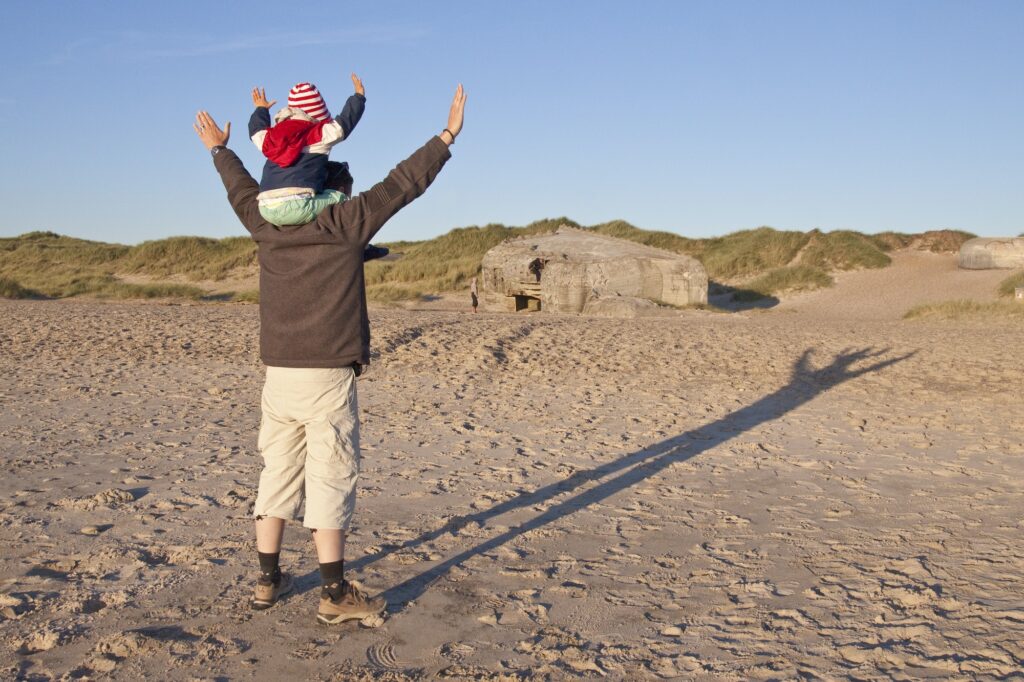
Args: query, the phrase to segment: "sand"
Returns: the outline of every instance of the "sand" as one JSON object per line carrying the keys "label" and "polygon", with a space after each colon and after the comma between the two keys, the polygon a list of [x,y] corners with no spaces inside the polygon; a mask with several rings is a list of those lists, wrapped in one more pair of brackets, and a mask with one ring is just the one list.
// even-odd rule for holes
{"label": "sand", "polygon": [[375,361],[359,385],[363,422],[363,476],[347,571],[392,603],[383,624],[327,627],[314,623],[319,581],[308,533],[290,526],[282,561],[298,578],[299,591],[265,613],[247,608],[255,575],[250,513],[260,461],[255,447],[260,383],[256,306],[128,304],[64,301],[0,302],[0,445],[6,472],[0,484],[0,679],[565,679],[848,679],[1009,678],[1024,669],[1024,456],[1020,323],[901,321],[907,298],[876,304],[876,314],[843,316],[813,297],[845,296],[852,308],[868,310],[842,281],[836,290],[802,297],[768,311],[726,314],[691,311],[674,318],[633,320],[437,311],[373,310]]}

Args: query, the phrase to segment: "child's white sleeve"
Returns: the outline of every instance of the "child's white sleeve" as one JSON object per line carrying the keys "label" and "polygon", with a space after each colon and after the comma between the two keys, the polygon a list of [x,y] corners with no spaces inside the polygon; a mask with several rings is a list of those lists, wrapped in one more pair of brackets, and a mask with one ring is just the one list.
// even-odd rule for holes
{"label": "child's white sleeve", "polygon": [[325,124],[322,129],[322,136],[320,144],[325,146],[325,150],[329,149],[344,139],[345,135],[343,128],[337,121],[332,119],[330,122]]}
{"label": "child's white sleeve", "polygon": [[262,151],[263,143],[268,131],[264,129],[257,132],[250,137],[252,141],[258,149]]}

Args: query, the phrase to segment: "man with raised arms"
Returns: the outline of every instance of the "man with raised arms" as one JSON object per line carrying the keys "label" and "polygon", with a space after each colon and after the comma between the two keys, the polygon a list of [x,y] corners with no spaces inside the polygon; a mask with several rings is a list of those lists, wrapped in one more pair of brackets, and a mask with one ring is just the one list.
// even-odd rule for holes
{"label": "man with raised arms", "polygon": [[[356,378],[369,360],[369,330],[363,273],[364,249],[391,216],[425,192],[451,155],[449,148],[462,129],[466,94],[459,84],[451,105],[446,127],[369,190],[320,212],[312,223],[280,227],[265,221],[256,202],[260,187],[227,144],[230,134],[230,122],[221,130],[207,111],[198,112],[193,129],[210,152],[236,215],[258,245],[260,269],[260,351],[266,370],[258,445],[264,461],[254,513],[260,572],[251,606],[266,609],[292,589],[292,577],[279,569],[279,557],[285,521],[299,518],[304,501],[303,525],[312,530],[322,581],[317,620],[331,624],[381,613],[386,606],[382,597],[372,598],[342,576],[345,538],[353,517],[360,457]],[[344,168],[327,179],[330,186],[351,196],[352,178]]]}

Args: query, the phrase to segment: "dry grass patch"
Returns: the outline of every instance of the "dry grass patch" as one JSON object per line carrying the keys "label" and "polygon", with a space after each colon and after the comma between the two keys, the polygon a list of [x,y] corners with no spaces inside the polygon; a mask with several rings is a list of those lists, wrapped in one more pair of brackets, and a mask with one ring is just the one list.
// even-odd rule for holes
{"label": "dry grass patch", "polygon": [[1019,271],[1002,280],[998,287],[998,293],[1000,297],[1011,297],[1015,296],[1015,289],[1019,287],[1024,287],[1024,271]]}
{"label": "dry grass patch", "polygon": [[255,256],[255,245],[249,238],[232,238],[220,240],[192,237],[182,237],[144,243],[134,247],[78,239],[47,232],[33,232],[14,238],[0,239],[0,277],[10,283],[4,288],[8,293],[55,298],[90,296],[105,298],[185,298],[199,301],[209,294],[199,287],[170,282],[130,283],[120,280],[119,274],[143,274],[156,277],[180,275],[193,279],[220,279],[235,269],[252,263]]}
{"label": "dry grass patch", "polygon": [[118,272],[159,277],[178,275],[193,281],[206,280],[222,280],[237,270],[255,265],[257,250],[256,244],[249,237],[236,237],[221,239],[214,239],[199,237],[174,237],[166,239],[145,242],[131,248],[117,260],[116,267]]}
{"label": "dry grass patch", "polygon": [[985,317],[1018,318],[1024,319],[1024,305],[1013,301],[980,302],[968,300],[955,300],[943,302],[916,306],[912,308],[904,315],[904,319],[949,319],[954,320],[969,317]]}
{"label": "dry grass patch", "polygon": [[5,277],[0,277],[0,298],[16,299],[31,298],[36,297],[40,294],[29,289],[24,288],[20,284],[13,280]]}
{"label": "dry grass patch", "polygon": [[936,253],[954,253],[958,252],[963,243],[978,236],[971,233],[957,230],[935,230],[922,233],[915,238],[912,245],[916,248],[930,251]]}
{"label": "dry grass patch", "polygon": [[891,258],[880,249],[877,241],[863,234],[850,231],[838,231],[825,233],[815,230],[809,233],[809,239],[799,258],[799,264],[827,270],[848,270],[866,268],[882,268],[891,264]]}
{"label": "dry grass patch", "polygon": [[606,236],[629,240],[649,246],[679,253],[691,255],[698,240],[689,239],[673,233],[640,229],[623,220],[616,220],[586,228],[596,233]]}
{"label": "dry grass patch", "polygon": [[832,277],[825,272],[817,268],[804,265],[776,268],[744,284],[733,296],[733,300],[744,302],[754,301],[787,292],[809,291],[830,286],[834,283]]}
{"label": "dry grass patch", "polygon": [[769,227],[763,227],[752,230],[747,230],[716,238],[695,240],[689,245],[686,252],[702,262],[710,278],[718,280],[727,280],[760,274],[772,269],[789,265],[809,240],[809,234],[792,231],[779,231]]}

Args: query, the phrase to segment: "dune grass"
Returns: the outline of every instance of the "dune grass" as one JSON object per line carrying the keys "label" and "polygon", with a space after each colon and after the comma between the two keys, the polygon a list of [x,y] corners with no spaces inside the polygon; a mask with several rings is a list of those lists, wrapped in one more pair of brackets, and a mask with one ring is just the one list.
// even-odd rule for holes
{"label": "dune grass", "polygon": [[792,231],[781,231],[768,227],[761,227],[756,229],[737,232],[723,237],[695,240],[685,252],[701,261],[710,277],[717,280],[728,280],[755,275],[790,264],[809,240],[809,234]]}
{"label": "dune grass", "polygon": [[38,297],[38,293],[24,287],[12,279],[4,277],[0,277],[0,298],[18,299]]}
{"label": "dune grass", "polygon": [[198,237],[173,237],[167,239],[144,242],[131,248],[117,260],[117,270],[122,273],[141,274],[157,277],[175,275],[183,276],[192,281],[209,280],[222,280],[238,269],[254,265],[256,261],[256,245],[249,237],[236,237],[221,239]]}
{"label": "dune grass", "polygon": [[259,303],[259,289],[253,289],[251,290],[246,290],[236,293],[232,293],[229,300],[241,303]]}
{"label": "dune grass", "polygon": [[744,302],[749,302],[758,300],[783,293],[792,292],[807,291],[831,286],[834,282],[831,276],[819,268],[804,265],[777,267],[742,285],[742,288],[734,293],[733,300]]}
{"label": "dune grass", "polygon": [[914,235],[890,231],[870,235],[868,236],[881,251],[886,252],[906,248],[910,246],[914,239]]}
{"label": "dune grass", "polygon": [[1014,297],[1016,287],[1024,287],[1024,271],[1018,271],[1001,281],[997,290],[1000,297]]}
{"label": "dune grass", "polygon": [[694,244],[700,240],[692,240],[673,233],[640,229],[623,220],[616,220],[592,226],[587,229],[602,235],[633,241],[652,247],[689,255],[695,249]]}
{"label": "dune grass", "polygon": [[809,233],[809,239],[799,258],[799,264],[826,270],[847,270],[865,268],[882,268],[891,264],[891,258],[879,248],[878,244],[868,236],[853,231],[837,231],[826,233],[815,230]]}
{"label": "dune grass", "polygon": [[904,319],[949,319],[954,320],[969,317],[985,317],[1018,318],[1024,319],[1024,305],[1013,301],[980,302],[969,300],[954,300],[937,303],[919,305],[912,308],[904,314]]}
{"label": "dune grass", "polygon": [[[47,232],[33,232],[14,238],[0,239],[0,277],[10,283],[4,290],[11,294],[59,298],[88,295],[103,298],[181,298],[200,300],[208,296],[200,287],[166,282],[138,284],[121,281],[117,274],[143,274],[157,276],[180,274],[196,279],[215,279],[252,261],[252,241],[246,238],[220,240],[186,237],[144,243],[134,247],[78,239]],[[246,246],[251,250],[248,256],[244,254]]]}
{"label": "dune grass", "polygon": [[958,252],[963,243],[978,236],[968,232],[947,229],[941,230],[927,231],[918,235],[914,243],[916,247],[936,253],[954,253]]}

